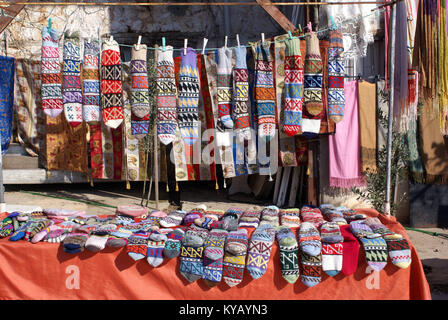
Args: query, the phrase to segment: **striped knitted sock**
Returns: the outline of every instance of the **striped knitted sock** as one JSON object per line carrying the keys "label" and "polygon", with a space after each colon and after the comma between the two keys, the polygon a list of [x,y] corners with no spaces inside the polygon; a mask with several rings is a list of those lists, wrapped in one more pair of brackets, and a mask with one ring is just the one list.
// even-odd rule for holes
{"label": "striped knitted sock", "polygon": [[104,224],[99,227],[94,231],[91,234],[85,245],[86,249],[92,252],[98,252],[104,249],[105,248],[109,238],[111,232],[115,231],[117,229],[117,225],[115,224]]}
{"label": "striped knitted sock", "polygon": [[60,228],[55,225],[54,225],[50,227],[48,233],[44,236],[43,241],[53,243],[59,243],[63,241],[69,232],[68,230]]}
{"label": "striped knitted sock", "polygon": [[85,122],[96,122],[101,121],[100,102],[100,91],[99,68],[99,46],[98,41],[92,41],[84,40],[84,52],[82,76],[83,82],[83,117]]}
{"label": "striped knitted sock", "polygon": [[235,59],[235,66],[233,70],[233,75],[234,85],[233,89],[234,95],[234,102],[233,115],[235,122],[235,126],[236,134],[239,136],[241,140],[248,140],[251,138],[249,114],[249,86],[248,84],[249,78],[246,61],[246,54],[247,50],[246,47],[234,47]]}
{"label": "striped knitted sock", "polygon": [[270,257],[273,243],[275,235],[275,231],[271,225],[264,224],[266,225],[260,225],[253,233],[250,240],[249,245],[247,257],[247,266],[246,268],[252,277],[253,279],[257,279],[265,274]]}
{"label": "striped knitted sock", "polygon": [[411,264],[412,260],[410,247],[408,242],[403,236],[399,239],[395,238],[391,238],[386,235],[384,238],[387,244],[387,248],[389,257],[394,265],[400,268],[405,269]]}
{"label": "striped knitted sock", "polygon": [[167,234],[167,238],[163,252],[164,256],[169,259],[178,257],[179,256],[182,240],[185,234],[185,232],[183,228],[177,228]]}
{"label": "striped knitted sock", "polygon": [[137,45],[133,46],[131,54],[131,96],[130,100],[132,116],[131,117],[131,129],[132,135],[136,136],[139,139],[143,138],[148,132],[149,128],[149,116],[150,110],[149,101],[147,65],[147,46],[143,44],[137,49]]}
{"label": "striped knitted sock", "polygon": [[63,101],[64,113],[67,120],[71,126],[76,127],[81,124],[83,119],[82,112],[82,104],[83,100],[82,95],[81,80],[80,76],[81,72],[80,53],[79,33],[70,34],[66,32],[64,37],[63,54],[63,68],[62,72],[63,82],[62,80],[63,88],[63,93],[62,91]]}
{"label": "striped knitted sock", "polygon": [[129,256],[135,261],[140,260],[146,257],[148,248],[147,244],[149,240],[149,233],[144,231],[139,231],[137,232],[132,234],[129,238],[126,247],[126,251]]}
{"label": "striped knitted sock", "polygon": [[234,129],[234,124],[231,115],[231,109],[233,92],[232,87],[232,50],[226,47],[218,48],[217,82],[218,115],[217,124],[217,130],[222,131],[226,129]]}
{"label": "striped knitted sock", "polygon": [[187,230],[185,235],[182,240],[182,244],[180,254],[180,268],[179,270],[183,277],[187,279],[189,282],[193,282],[199,279],[203,276],[204,271],[203,266],[203,254],[204,248],[203,244],[208,234],[206,230],[204,230],[201,232],[193,226]]}
{"label": "striped knitted sock", "polygon": [[158,231],[151,232],[147,246],[148,247],[147,252],[147,261],[151,266],[156,267],[160,266],[163,263],[164,257],[163,253],[166,241],[167,241],[167,233],[162,233]]}
{"label": "striped knitted sock", "polygon": [[275,114],[275,99],[276,101],[273,79],[273,63],[269,48],[271,44],[267,43],[257,45],[254,49],[254,55],[256,59],[256,65],[255,86],[254,90],[257,109],[258,129],[258,133],[259,137],[267,140],[268,142],[275,134],[276,125]]}
{"label": "striped knitted sock", "polygon": [[38,220],[35,226],[31,229],[29,231],[26,235],[25,238],[25,240],[29,241],[38,233],[52,225],[53,223],[54,222],[49,219],[42,219]]}
{"label": "striped knitted sock", "polygon": [[276,232],[276,238],[278,242],[280,254],[280,261],[282,276],[287,282],[291,283],[295,283],[299,277],[300,273],[298,259],[298,244],[294,234],[290,228],[285,226],[280,226]]}
{"label": "striped knitted sock", "polygon": [[284,70],[285,74],[284,85],[284,100],[285,102],[283,131],[289,136],[293,136],[299,133],[302,118],[303,98],[303,81],[304,77],[303,68],[303,63],[300,48],[300,38],[286,39],[286,46]]}
{"label": "striped knitted sock", "polygon": [[279,210],[280,222],[281,226],[285,226],[291,228],[295,227],[299,227],[301,222],[300,219],[300,209],[296,208],[292,208],[290,209],[281,209]]}
{"label": "striped knitted sock", "polygon": [[165,217],[161,218],[160,222],[159,222],[161,227],[168,228],[179,226],[182,222],[186,214],[186,212],[182,210],[176,210],[171,212]]}
{"label": "striped knitted sock", "polygon": [[328,243],[322,242],[322,270],[332,277],[338,274],[342,270],[343,260],[343,242],[332,243]]}
{"label": "striped knitted sock", "polygon": [[386,241],[381,237],[375,238],[360,238],[361,243],[363,247],[365,253],[367,264],[374,270],[379,271],[383,269],[387,264],[388,254]]}
{"label": "striped knitted sock", "polygon": [[0,232],[0,238],[4,238],[10,236],[14,231],[14,223],[13,218],[11,215],[7,215],[9,216],[7,217],[2,220]]}
{"label": "striped knitted sock", "polygon": [[181,52],[181,61],[179,75],[179,81],[178,110],[177,108],[178,116],[178,123],[181,136],[185,144],[192,146],[199,136],[199,121],[198,114],[199,92],[200,89],[199,84],[199,78],[197,64],[197,55],[194,49],[188,47],[186,55],[182,49]]}
{"label": "striped knitted sock", "polygon": [[49,29],[45,26],[42,30],[42,55],[41,62],[42,84],[41,90],[42,92],[42,107],[45,114],[53,118],[57,117],[63,111],[62,94],[61,68],[60,63],[59,44],[60,36],[59,31],[53,28]]}
{"label": "striped knitted sock", "polygon": [[239,217],[236,213],[230,212],[226,212],[223,217],[222,220],[222,226],[225,230],[230,231],[236,231],[238,228]]}
{"label": "striped knitted sock", "polygon": [[303,222],[308,222],[313,223],[313,224],[316,228],[320,228],[320,227],[325,221],[321,212],[318,208],[308,207],[310,206],[303,206],[300,213]]}
{"label": "striped knitted sock", "polygon": [[331,222],[324,222],[321,226],[320,230],[321,232],[321,236],[322,242],[327,243],[338,243],[343,242],[343,238],[341,234],[339,225],[337,223]]}
{"label": "striped knitted sock", "polygon": [[192,210],[186,214],[185,215],[183,219],[183,225],[187,226],[191,226],[194,222],[194,221],[203,217],[204,215],[204,211],[202,210],[196,210],[194,209]]}
{"label": "striped knitted sock", "polygon": [[158,119],[157,124],[157,134],[160,141],[165,145],[167,145],[174,141],[177,128],[177,106],[176,108],[177,91],[175,77],[174,61],[173,56],[173,47],[167,45],[164,52],[161,47],[157,49],[156,61],[157,71],[156,77],[157,91],[157,115]]}
{"label": "striped knitted sock", "polygon": [[260,222],[261,211],[244,211],[240,219],[238,227],[242,227],[257,228]]}
{"label": "striped knitted sock", "polygon": [[344,77],[345,73],[344,56],[344,50],[341,30],[332,30],[330,33],[330,42],[328,52],[328,115],[330,119],[336,123],[340,122],[343,118],[345,102],[344,87]]}
{"label": "striped knitted sock", "polygon": [[304,134],[315,134],[319,133],[321,120],[316,117],[323,111],[322,92],[322,61],[320,52],[319,43],[316,33],[313,33],[306,37],[306,53],[304,65],[304,106],[305,111],[302,115],[302,130]]}
{"label": "striped knitted sock", "polygon": [[211,231],[207,239],[204,244],[204,264],[203,262],[204,269],[203,278],[207,285],[212,287],[220,282],[222,278],[222,274],[224,251],[224,247],[228,231],[216,229]]}
{"label": "striped knitted sock", "polygon": [[261,213],[261,217],[260,226],[265,224],[269,224],[273,227],[278,227],[280,223],[279,222],[279,209],[277,206],[271,205],[273,206],[268,206],[262,209]]}
{"label": "striped knitted sock", "polygon": [[124,117],[123,112],[122,89],[122,71],[119,44],[114,40],[106,40],[103,44],[101,59],[101,107],[102,119],[105,125],[113,129],[115,129],[119,127],[123,121]]}
{"label": "striped knitted sock", "polygon": [[19,227],[14,229],[14,231],[9,238],[9,241],[17,241],[23,239],[25,236],[28,229],[29,231],[29,228],[34,226],[36,225],[36,221],[32,220],[29,220],[29,221],[22,223]]}
{"label": "striped knitted sock", "polygon": [[63,241],[62,242],[64,248],[64,252],[69,253],[73,253],[71,254],[78,253],[84,251],[85,244],[89,236],[89,234],[84,232],[72,232],[68,234],[67,234]]}
{"label": "striped knitted sock", "polygon": [[300,256],[301,254],[301,263],[302,267],[301,276],[301,281],[308,287],[313,287],[321,282],[322,264],[322,257],[320,253],[316,256],[312,256],[301,250]]}
{"label": "striped knitted sock", "polygon": [[385,225],[383,225],[379,219],[375,217],[370,217],[366,219],[365,218],[364,223],[370,227],[374,233],[380,234],[382,237],[386,237],[390,239],[400,239],[403,237],[399,234],[397,234],[388,229]]}
{"label": "striped knitted sock", "polygon": [[299,239],[299,244],[301,251],[309,255],[314,256],[320,255],[322,247],[321,238],[319,232],[312,223],[308,222],[303,222],[300,226],[298,237]]}
{"label": "striped knitted sock", "polygon": [[234,231],[229,233],[226,239],[225,250],[223,261],[223,278],[226,283],[231,287],[232,287],[242,282],[243,278],[246,257],[248,241],[247,230],[241,229],[242,230]]}

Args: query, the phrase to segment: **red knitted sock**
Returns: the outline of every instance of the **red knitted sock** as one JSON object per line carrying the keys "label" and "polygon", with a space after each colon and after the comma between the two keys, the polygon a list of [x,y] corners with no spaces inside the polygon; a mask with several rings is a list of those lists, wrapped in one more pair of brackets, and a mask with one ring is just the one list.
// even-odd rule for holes
{"label": "red knitted sock", "polygon": [[346,276],[352,275],[356,271],[358,263],[358,258],[360,245],[357,239],[350,230],[350,225],[341,225],[340,228],[341,234],[344,238],[343,248],[344,248],[343,252],[343,256],[342,273]]}

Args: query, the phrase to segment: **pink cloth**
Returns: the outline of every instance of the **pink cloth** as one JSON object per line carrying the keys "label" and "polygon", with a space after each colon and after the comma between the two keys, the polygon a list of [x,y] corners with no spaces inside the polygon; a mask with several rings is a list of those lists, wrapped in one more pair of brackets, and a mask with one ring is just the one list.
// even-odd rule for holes
{"label": "pink cloth", "polygon": [[336,133],[329,136],[329,167],[330,179],[329,184],[331,187],[350,188],[354,186],[361,186],[365,185],[364,179],[361,174],[360,147],[359,117],[358,102],[358,80],[346,81],[344,89],[345,95],[345,103],[344,118],[336,126]]}
{"label": "pink cloth", "polygon": [[139,217],[148,214],[149,210],[148,208],[136,205],[122,205],[117,207],[116,211],[116,215],[120,214],[129,216],[134,217]]}
{"label": "pink cloth", "polygon": [[49,217],[59,217],[78,216],[85,216],[87,212],[83,211],[75,210],[59,209],[47,208],[42,211]]}

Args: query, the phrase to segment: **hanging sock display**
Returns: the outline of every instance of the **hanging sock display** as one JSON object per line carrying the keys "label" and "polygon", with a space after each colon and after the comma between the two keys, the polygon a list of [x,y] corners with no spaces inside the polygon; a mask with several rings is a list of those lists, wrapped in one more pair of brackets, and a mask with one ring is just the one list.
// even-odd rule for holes
{"label": "hanging sock display", "polygon": [[14,85],[15,63],[15,59],[11,57],[0,56],[0,75],[1,73],[0,82],[0,126],[1,148],[1,154],[4,155],[7,151],[12,137],[13,117],[14,112],[13,108],[14,104]]}
{"label": "hanging sock display", "polygon": [[217,128],[220,132],[226,129],[234,129],[234,124],[231,115],[231,109],[233,93],[232,86],[232,50],[226,47],[223,47],[218,50],[217,81],[218,99],[218,113]]}
{"label": "hanging sock display", "polygon": [[303,63],[300,48],[300,40],[296,38],[285,40],[286,46],[284,71],[285,75],[284,86],[284,99],[285,103],[283,131],[289,136],[293,136],[299,133],[302,119],[303,95],[303,86],[304,78]]}
{"label": "hanging sock display", "polygon": [[234,89],[234,104],[233,113],[236,135],[243,140],[249,140],[251,136],[250,128],[249,111],[248,101],[249,99],[249,88],[248,84],[249,78],[246,61],[246,47],[234,47],[235,59],[235,66],[233,70]]}
{"label": "hanging sock display", "polygon": [[103,123],[107,126],[114,129],[118,128],[123,121],[122,82],[121,78],[122,74],[120,52],[118,43],[112,39],[104,41],[103,45],[101,59],[101,108]]}
{"label": "hanging sock display", "polygon": [[157,126],[157,134],[160,141],[165,145],[167,145],[174,141],[177,128],[177,110],[176,101],[177,93],[173,54],[173,46],[166,46],[165,50],[158,48],[156,52],[156,65],[157,71],[156,75],[157,93],[157,113],[158,117]]}
{"label": "hanging sock display", "polygon": [[200,89],[199,84],[199,76],[198,72],[196,54],[195,50],[191,48],[187,48],[186,55],[182,49],[181,54],[181,63],[179,73],[179,77],[178,110],[177,108],[178,116],[178,124],[182,139],[186,145],[193,145],[199,136],[198,129],[199,124],[198,111],[199,93]]}
{"label": "hanging sock display", "polygon": [[92,41],[84,40],[84,52],[82,76],[83,92],[83,120],[89,123],[101,121],[100,102],[100,89],[99,66],[99,45],[97,41]]}
{"label": "hanging sock display", "polygon": [[57,29],[44,27],[42,30],[42,56],[41,61],[42,83],[42,107],[45,114],[53,118],[57,117],[63,111],[62,94],[61,68],[59,60],[60,59],[59,46],[60,35]]}
{"label": "hanging sock display", "polygon": [[134,136],[139,139],[143,138],[148,133],[149,127],[149,115],[150,111],[149,98],[148,85],[147,62],[147,46],[143,44],[141,45],[134,45],[132,49],[131,58],[131,90],[130,101],[132,114],[131,119],[131,131]]}
{"label": "hanging sock display", "polygon": [[63,79],[63,91],[62,95],[63,99],[64,114],[68,122],[71,126],[76,127],[81,124],[83,120],[82,115],[82,105],[83,101],[80,74],[81,76],[80,47],[79,37],[78,33],[70,34],[67,31],[64,36],[63,55],[63,69],[62,73]]}
{"label": "hanging sock display", "polygon": [[304,134],[319,134],[321,123],[321,119],[314,119],[314,116],[317,116],[322,113],[323,109],[322,92],[322,85],[323,81],[322,72],[323,67],[322,62],[319,45],[319,40],[316,34],[311,32],[306,38],[306,53],[304,65],[304,106],[305,111],[302,116],[302,130]]}
{"label": "hanging sock display", "polygon": [[344,113],[344,106],[345,102],[344,93],[344,77],[345,73],[344,54],[343,40],[341,30],[332,30],[330,33],[330,40],[328,52],[328,115],[330,119],[336,123],[338,123],[342,120]]}
{"label": "hanging sock display", "polygon": [[259,44],[254,47],[253,46],[255,62],[255,86],[254,91],[257,114],[258,126],[258,135],[261,139],[265,139],[268,141],[275,136],[276,125],[275,108],[275,93],[273,75],[273,61],[270,52],[270,43],[265,43],[263,44]]}

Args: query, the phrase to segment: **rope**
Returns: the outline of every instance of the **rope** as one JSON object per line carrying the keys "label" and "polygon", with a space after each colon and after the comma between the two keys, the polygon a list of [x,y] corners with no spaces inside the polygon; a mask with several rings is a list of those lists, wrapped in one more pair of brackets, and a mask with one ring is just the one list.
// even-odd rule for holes
{"label": "rope", "polygon": [[423,233],[434,236],[438,237],[442,237],[448,239],[448,234],[446,234],[435,232],[423,230],[409,227],[405,227],[406,230],[409,230]]}

